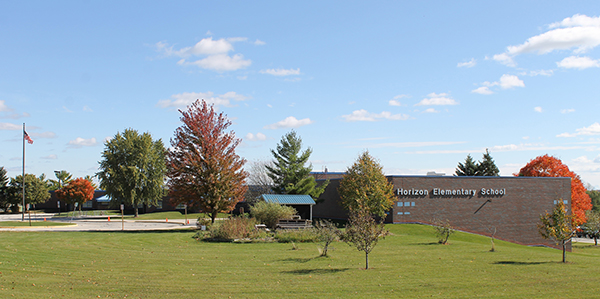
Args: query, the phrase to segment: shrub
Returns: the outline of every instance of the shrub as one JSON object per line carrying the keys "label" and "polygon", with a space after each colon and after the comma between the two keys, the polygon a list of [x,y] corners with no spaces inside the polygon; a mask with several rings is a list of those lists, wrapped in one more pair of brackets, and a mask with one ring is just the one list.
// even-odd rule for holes
{"label": "shrub", "polygon": [[337,228],[335,224],[327,220],[317,220],[315,231],[317,235],[319,240],[323,245],[323,251],[321,252],[321,256],[327,256],[328,252],[329,245],[333,242],[338,240],[340,235],[341,235],[341,231]]}
{"label": "shrub", "polygon": [[264,224],[271,229],[275,229],[279,219],[291,219],[292,216],[296,214],[296,210],[293,207],[281,205],[277,203],[269,203],[262,201],[257,203],[251,207],[251,213],[253,217],[255,217],[258,222]]}
{"label": "shrub", "polygon": [[211,226],[209,232],[209,238],[219,240],[229,240],[229,241],[237,239],[250,238],[254,237],[254,235],[258,235],[258,233],[254,226],[256,222],[251,218],[237,217],[233,217],[233,218],[223,221],[217,224]]}
{"label": "shrub", "polygon": [[299,229],[295,230],[289,229],[281,229],[276,232],[275,239],[279,242],[283,243],[296,242],[319,242],[319,236],[315,230],[316,229],[309,228],[307,229]]}
{"label": "shrub", "polygon": [[451,234],[455,231],[450,224],[449,220],[444,221],[440,220],[432,220],[433,224],[435,228],[436,234],[437,239],[438,237],[438,243],[446,245]]}

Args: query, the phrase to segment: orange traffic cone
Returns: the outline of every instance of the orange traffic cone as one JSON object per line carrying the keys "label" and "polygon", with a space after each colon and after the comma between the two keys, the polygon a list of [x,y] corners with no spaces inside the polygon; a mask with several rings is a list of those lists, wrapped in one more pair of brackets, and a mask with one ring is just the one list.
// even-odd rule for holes
{"label": "orange traffic cone", "polygon": [[44,217],[44,221],[46,221],[46,217]]}
{"label": "orange traffic cone", "polygon": [[168,218],[166,218],[166,222],[168,222]]}
{"label": "orange traffic cone", "polygon": [[108,222],[110,222],[110,216],[108,216]]}

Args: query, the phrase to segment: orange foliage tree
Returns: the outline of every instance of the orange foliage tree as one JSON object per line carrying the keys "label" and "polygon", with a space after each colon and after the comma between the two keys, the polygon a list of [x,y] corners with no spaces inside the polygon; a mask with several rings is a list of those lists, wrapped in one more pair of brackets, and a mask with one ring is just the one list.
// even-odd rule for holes
{"label": "orange foliage tree", "polygon": [[545,177],[571,177],[571,209],[576,226],[586,222],[585,210],[586,211],[592,208],[591,200],[579,176],[573,172],[559,159],[548,155],[546,155],[537,157],[529,162],[527,165],[520,169],[518,176]]}
{"label": "orange foliage tree", "polygon": [[93,199],[95,189],[90,181],[83,178],[78,178],[71,181],[61,189],[56,190],[56,195],[59,199],[64,201],[69,204],[73,204],[78,203],[80,212],[83,204],[87,201]]}
{"label": "orange foliage tree", "polygon": [[241,140],[236,138],[233,131],[225,132],[231,124],[224,113],[215,113],[213,105],[209,105],[203,100],[197,100],[184,111],[179,110],[182,114],[180,119],[184,124],[175,130],[175,136],[171,141],[172,148],[167,157],[169,193],[174,203],[198,207],[204,212],[210,214],[213,224],[218,212],[230,212],[239,200],[243,198],[247,189],[245,184],[246,174],[242,167],[246,161],[234,152]]}

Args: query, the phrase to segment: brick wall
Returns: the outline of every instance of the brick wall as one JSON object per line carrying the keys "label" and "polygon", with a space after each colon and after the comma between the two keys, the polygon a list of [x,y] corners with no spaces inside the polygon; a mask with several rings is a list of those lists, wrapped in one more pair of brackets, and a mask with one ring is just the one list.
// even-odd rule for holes
{"label": "brick wall", "polygon": [[[540,215],[553,209],[556,200],[567,200],[567,206],[570,206],[570,178],[508,177],[465,177],[443,176],[387,176],[393,184],[395,192],[400,191],[389,218],[395,223],[419,223],[430,224],[434,219],[449,220],[452,226],[460,230],[490,236],[496,229],[495,238],[525,245],[543,245],[557,247],[552,241],[542,239],[537,230]],[[338,205],[339,196],[336,191],[340,180],[333,180],[321,197],[323,201],[315,206],[313,212],[314,217],[333,218],[347,218],[347,213]],[[448,189],[451,194],[446,194]]]}

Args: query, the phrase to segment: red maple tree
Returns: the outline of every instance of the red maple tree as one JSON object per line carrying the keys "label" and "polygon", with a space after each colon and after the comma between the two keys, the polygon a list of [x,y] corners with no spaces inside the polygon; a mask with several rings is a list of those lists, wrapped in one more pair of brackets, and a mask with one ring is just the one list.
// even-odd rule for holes
{"label": "red maple tree", "polygon": [[520,169],[518,176],[545,177],[571,177],[571,208],[574,221],[576,225],[579,225],[586,222],[585,210],[586,211],[592,208],[591,200],[579,176],[568,169],[567,165],[563,164],[561,160],[552,156],[546,155],[537,157],[529,162],[527,165]]}
{"label": "red maple tree", "polygon": [[209,105],[203,100],[197,100],[184,111],[180,110],[183,125],[176,129],[175,136],[171,141],[172,148],[167,156],[169,194],[175,204],[185,204],[198,207],[201,211],[210,214],[213,224],[218,212],[230,212],[238,201],[242,199],[247,189],[245,184],[246,174],[242,168],[246,161],[235,153],[236,148],[242,140],[235,138],[234,131],[226,132],[231,123],[223,112],[215,113],[213,105]]}
{"label": "red maple tree", "polygon": [[71,181],[61,189],[56,190],[56,195],[59,199],[64,201],[69,204],[73,204],[78,203],[80,212],[83,204],[87,201],[93,199],[95,189],[90,181],[83,178],[78,178]]}

